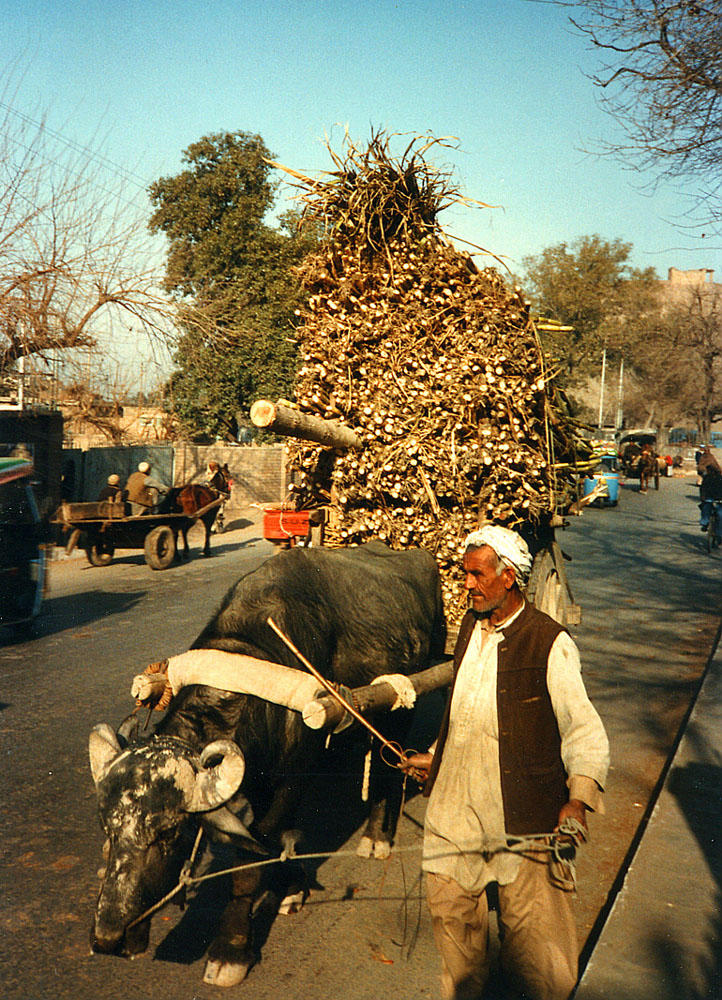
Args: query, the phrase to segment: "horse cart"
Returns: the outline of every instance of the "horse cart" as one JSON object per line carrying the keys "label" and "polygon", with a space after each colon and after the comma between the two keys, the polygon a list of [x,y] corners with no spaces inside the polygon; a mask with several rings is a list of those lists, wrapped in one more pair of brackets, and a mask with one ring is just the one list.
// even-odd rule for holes
{"label": "horse cart", "polygon": [[[559,515],[555,515],[549,524],[527,540],[535,556],[525,596],[537,607],[564,625],[578,625],[581,619],[581,608],[574,601],[565,570],[566,558],[555,537],[554,529],[567,523]],[[362,442],[352,429],[339,423],[305,414],[284,405],[260,399],[251,408],[251,421],[256,427],[272,431],[278,434],[316,442],[334,448],[362,448]],[[264,510],[264,537],[271,542],[287,547],[297,544],[322,545],[325,510],[296,510],[275,507]]]}
{"label": "horse cart", "polygon": [[139,515],[128,515],[126,503],[106,501],[86,503],[63,503],[56,513],[52,523],[60,525],[66,539],[65,550],[69,555],[78,544],[84,548],[89,562],[94,566],[106,566],[112,561],[116,548],[142,549],[148,566],[155,570],[167,569],[175,559],[179,532],[182,536],[205,514],[222,504],[225,498],[220,496],[190,515],[185,513],[146,513]]}

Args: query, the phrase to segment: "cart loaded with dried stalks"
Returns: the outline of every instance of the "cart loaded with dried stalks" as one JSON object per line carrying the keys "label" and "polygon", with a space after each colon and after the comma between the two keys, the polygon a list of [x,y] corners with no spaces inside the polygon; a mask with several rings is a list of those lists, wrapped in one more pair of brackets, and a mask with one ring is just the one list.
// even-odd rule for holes
{"label": "cart loaded with dried stalks", "polygon": [[296,508],[326,508],[324,544],[343,547],[378,538],[394,548],[425,547],[435,555],[441,570],[447,616],[453,626],[463,614],[465,597],[459,571],[460,546],[466,534],[486,520],[522,531],[536,555],[530,590],[537,590],[536,601],[565,621],[575,616],[553,530],[577,499],[578,469],[590,453],[544,358],[530,310],[520,288],[509,284],[495,267],[480,267],[443,232],[437,219],[444,208],[465,201],[447,171],[434,168],[427,158],[447,141],[415,136],[400,157],[390,151],[399,138],[379,131],[361,148],[347,137],[340,155],[329,148],[334,168],[314,179],[283,167],[299,187],[304,216],[322,224],[327,237],[319,250],[305,260],[298,272],[308,297],[296,330],[301,360],[292,407],[258,403],[253,420],[284,433],[317,440],[287,440]]}

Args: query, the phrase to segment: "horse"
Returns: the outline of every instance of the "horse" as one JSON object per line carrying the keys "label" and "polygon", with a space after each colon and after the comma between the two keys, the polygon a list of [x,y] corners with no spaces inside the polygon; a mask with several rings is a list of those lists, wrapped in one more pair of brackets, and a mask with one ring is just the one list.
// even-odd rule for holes
{"label": "horse", "polygon": [[642,446],[634,441],[627,443],[620,455],[623,472],[627,478],[640,478],[639,493],[647,493],[650,475],[654,477],[655,489],[659,489],[659,467],[657,453],[652,450],[650,445],[646,444]]}
{"label": "horse", "polygon": [[[230,495],[230,486],[231,476],[226,462],[222,467],[217,462],[211,461],[208,466],[209,476],[208,482],[204,484],[193,483],[180,487],[171,488],[163,504],[162,513],[182,513],[188,516],[195,516],[197,512],[220,498],[225,501]],[[210,539],[211,529],[222,505],[222,503],[203,513],[200,518],[205,530],[205,538],[203,550],[203,556],[210,556]],[[183,542],[183,558],[189,558],[189,548],[187,538],[188,527],[182,527],[180,531]]]}

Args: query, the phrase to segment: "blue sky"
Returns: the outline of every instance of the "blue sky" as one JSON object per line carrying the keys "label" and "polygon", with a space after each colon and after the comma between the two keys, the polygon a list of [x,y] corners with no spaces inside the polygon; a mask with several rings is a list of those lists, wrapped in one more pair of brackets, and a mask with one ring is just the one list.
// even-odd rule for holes
{"label": "blue sky", "polygon": [[517,0],[445,0],[367,1],[263,0],[0,0],[0,61],[17,86],[11,101],[16,109],[37,118],[45,112],[47,124],[68,139],[92,149],[128,172],[127,193],[143,200],[142,187],[159,176],[180,170],[180,151],[204,133],[237,129],[260,133],[281,162],[309,173],[330,166],[323,135],[337,148],[345,126],[361,142],[373,126],[396,132],[458,136],[460,148],[445,155],[466,194],[499,208],[451,210],[441,220],[446,229],[506,258],[512,270],[520,271],[522,257],[591,232],[633,243],[636,266],[653,266],[664,277],[669,266],[716,268],[721,258],[720,245],[675,228],[685,209],[684,192],[668,184],[649,191],[646,177],[623,169],[616,160],[587,153],[615,135],[613,122],[597,107],[595,90],[586,75],[597,69],[596,56],[569,26],[568,12],[552,4]]}

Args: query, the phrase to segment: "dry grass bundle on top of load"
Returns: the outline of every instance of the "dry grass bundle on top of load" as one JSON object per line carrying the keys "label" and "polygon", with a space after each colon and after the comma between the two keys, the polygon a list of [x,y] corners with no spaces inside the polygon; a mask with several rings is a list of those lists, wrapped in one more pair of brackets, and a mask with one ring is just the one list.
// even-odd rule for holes
{"label": "dry grass bundle on top of load", "polygon": [[350,425],[364,441],[362,451],[338,453],[316,445],[289,443],[290,459],[302,505],[329,505],[328,545],[349,545],[380,537],[393,547],[423,546],[434,552],[443,571],[446,605],[453,621],[461,590],[456,571],[463,536],[484,520],[510,526],[541,525],[574,498],[573,482],[559,470],[582,444],[555,398],[527,306],[518,289],[510,289],[493,268],[478,270],[470,257],[449,245],[436,221],[440,210],[459,198],[447,175],[434,170],[422,156],[435,141],[416,139],[398,161],[391,158],[388,137],[377,133],[364,151],[347,142],[345,159],[332,154],[337,169],[318,181],[295,176],[302,186],[306,213],[324,220],[330,234],[325,248],[305,261],[300,273],[309,298],[297,333],[304,362],[298,374],[296,401],[302,411]]}

